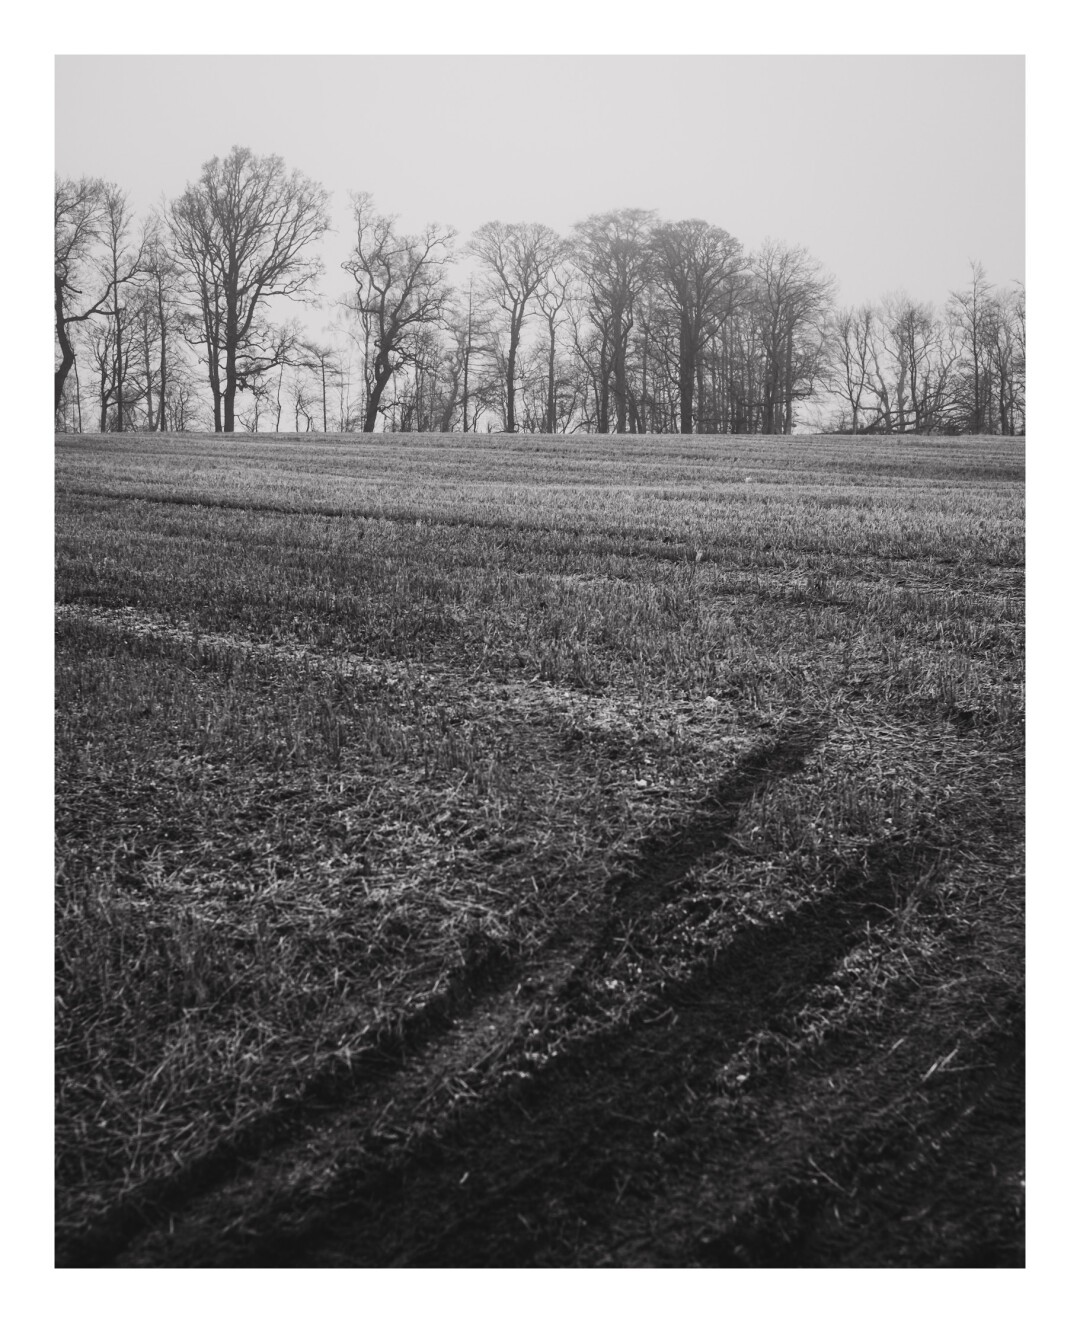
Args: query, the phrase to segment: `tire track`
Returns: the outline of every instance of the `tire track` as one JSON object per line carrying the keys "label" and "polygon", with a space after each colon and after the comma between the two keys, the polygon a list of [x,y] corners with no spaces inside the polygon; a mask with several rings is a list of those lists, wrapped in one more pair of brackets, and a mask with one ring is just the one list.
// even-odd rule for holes
{"label": "tire track", "polygon": [[[464,1119],[456,1130],[410,1155],[373,1183],[360,1181],[350,1210],[337,1205],[294,1242],[266,1241],[250,1262],[264,1266],[556,1266],[535,1256],[536,1246],[566,1243],[560,1218],[608,1225],[612,1193],[625,1183],[646,1190],[662,1187],[671,1159],[664,1151],[683,1125],[679,1101],[692,1094],[707,1095],[725,1062],[746,1039],[801,1004],[809,988],[827,977],[839,959],[864,938],[867,923],[881,922],[881,903],[891,896],[897,874],[914,862],[882,856],[873,861],[871,875],[841,877],[828,897],[800,906],[770,924],[741,930],[705,970],[665,990],[666,1013],[641,1014],[628,1026],[583,1042],[534,1077]],[[737,1162],[726,1171],[737,1189]],[[562,1267],[575,1261],[569,1244]]]}
{"label": "tire track", "polygon": [[[473,1089],[511,1091],[535,1072],[535,1062],[556,1060],[587,1018],[590,985],[602,975],[610,944],[629,912],[687,873],[702,858],[723,848],[742,804],[771,779],[795,772],[820,736],[802,727],[789,727],[749,751],[710,792],[682,827],[645,841],[636,864],[614,878],[593,908],[592,918],[571,934],[558,934],[534,959],[492,959],[480,978],[463,983],[396,1043],[382,1045],[342,1079],[315,1082],[307,1095],[324,1109],[299,1137],[256,1157],[254,1142],[233,1149],[231,1167],[225,1158],[168,1192],[157,1192],[159,1222],[167,1211],[175,1228],[165,1239],[155,1233],[140,1238],[130,1255],[120,1254],[139,1217],[151,1217],[149,1199],[95,1244],[84,1242],[75,1255],[78,1262],[159,1261],[202,1262],[207,1252],[229,1261],[248,1246],[231,1242],[223,1227],[242,1226],[248,1242],[252,1234],[250,1209],[260,1208],[263,1240],[276,1243],[287,1226],[295,1232],[297,1205],[335,1207],[360,1178],[381,1184],[387,1155],[393,1166],[407,1150],[396,1139],[421,1129],[435,1135],[458,1116],[475,1110]],[[175,1229],[176,1221],[191,1223],[194,1239]],[[241,1160],[248,1169],[238,1177],[234,1171]],[[205,1219],[217,1228],[208,1238]]]}
{"label": "tire track", "polygon": [[[584,1037],[528,1078],[512,1080],[461,1107],[448,1121],[383,1156],[348,1156],[316,1198],[292,1184],[254,1236],[248,1220],[244,1236],[229,1237],[211,1208],[203,1209],[188,1231],[153,1237],[119,1260],[121,1264],[252,1266],[523,1266],[532,1262],[528,1229],[516,1219],[519,1212],[555,1198],[588,1209],[625,1179],[656,1185],[666,1167],[652,1140],[672,1125],[672,1099],[707,1090],[723,1064],[746,1038],[802,1003],[809,987],[826,978],[838,959],[864,939],[867,923],[881,922],[881,902],[891,895],[898,876],[916,861],[882,856],[873,862],[873,874],[841,877],[828,897],[799,907],[770,924],[740,931],[708,967],[664,992],[664,1009],[655,1004],[618,1029]],[[234,1202],[236,1229],[255,1186]],[[416,1060],[417,1077],[429,1076],[431,1062]],[[551,1226],[540,1239],[552,1244]]]}

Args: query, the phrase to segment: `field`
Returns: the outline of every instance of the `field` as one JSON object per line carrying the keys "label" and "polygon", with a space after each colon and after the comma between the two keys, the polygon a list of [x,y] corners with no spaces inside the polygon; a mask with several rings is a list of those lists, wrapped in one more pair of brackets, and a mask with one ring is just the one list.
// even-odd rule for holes
{"label": "field", "polygon": [[69,1266],[1022,1266],[1023,1054],[1024,442],[991,438],[384,436],[356,437],[57,437],[56,630],[57,1262]]}

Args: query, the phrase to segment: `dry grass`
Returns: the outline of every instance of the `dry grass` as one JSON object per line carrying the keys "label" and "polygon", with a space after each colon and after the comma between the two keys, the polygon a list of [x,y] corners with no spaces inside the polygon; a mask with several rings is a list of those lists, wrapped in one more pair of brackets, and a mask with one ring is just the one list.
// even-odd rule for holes
{"label": "dry grass", "polygon": [[535,990],[516,993],[503,1033],[414,1115],[417,1129],[445,1124],[435,1103],[479,1097],[639,1018],[667,1014],[671,996],[757,929],[783,925],[855,888],[866,934],[856,941],[844,917],[831,973],[744,1037],[720,1074],[733,1091],[811,1058],[824,1042],[854,1033],[872,1058],[899,997],[921,998],[930,1042],[949,1030],[975,1043],[1000,1004],[1013,1005],[1020,973],[1023,702],[1023,444],[995,439],[867,442],[833,438],[506,438],[402,436],[346,439],[57,438],[57,762],[58,1191],[61,1240],[73,1242],[285,1131],[316,1101],[341,1096],[371,1064],[406,1053],[494,980],[537,974]]}

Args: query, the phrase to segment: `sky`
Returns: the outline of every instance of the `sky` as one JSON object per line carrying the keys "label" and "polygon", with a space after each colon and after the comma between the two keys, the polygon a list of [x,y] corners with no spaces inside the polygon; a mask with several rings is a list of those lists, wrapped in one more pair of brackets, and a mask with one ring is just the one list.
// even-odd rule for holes
{"label": "sky", "polygon": [[[564,233],[591,213],[627,206],[655,209],[666,219],[700,217],[727,230],[751,250],[769,237],[806,247],[836,279],[838,303],[856,305],[896,290],[941,306],[978,259],[996,285],[1024,279],[1024,58],[1017,55],[569,55],[409,55],[64,55],[56,58],[55,169],[62,175],[98,175],[124,186],[138,212],[179,194],[205,161],[238,145],[278,156],[331,191],[334,228],[323,244],[326,295],[345,293],[351,282],[339,269],[351,246],[349,192],[366,191],[411,232],[434,220],[457,228],[460,245],[485,220],[540,221]],[[125,109],[118,115],[112,88],[123,88]]]}

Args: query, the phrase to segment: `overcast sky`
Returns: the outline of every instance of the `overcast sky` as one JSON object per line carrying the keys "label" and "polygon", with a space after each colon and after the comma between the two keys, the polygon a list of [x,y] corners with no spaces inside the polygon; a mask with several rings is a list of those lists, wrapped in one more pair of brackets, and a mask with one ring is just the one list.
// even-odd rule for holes
{"label": "overcast sky", "polygon": [[[239,144],[280,157],[331,190],[335,229],[324,243],[326,293],[344,292],[350,282],[338,269],[350,246],[348,191],[365,190],[412,231],[432,219],[455,226],[463,238],[486,220],[545,222],[563,232],[591,213],[626,206],[655,209],[666,219],[701,217],[727,230],[751,250],[767,236],[806,246],[838,280],[838,301],[853,305],[897,289],[939,305],[966,280],[969,259],[980,259],[995,284],[1024,279],[1024,59],[1019,56],[963,55],[625,56],[271,56],[75,55],[56,59],[56,172],[99,175],[124,186],[138,211],[181,192],[206,160]],[[124,90],[121,112],[108,89]]]}

